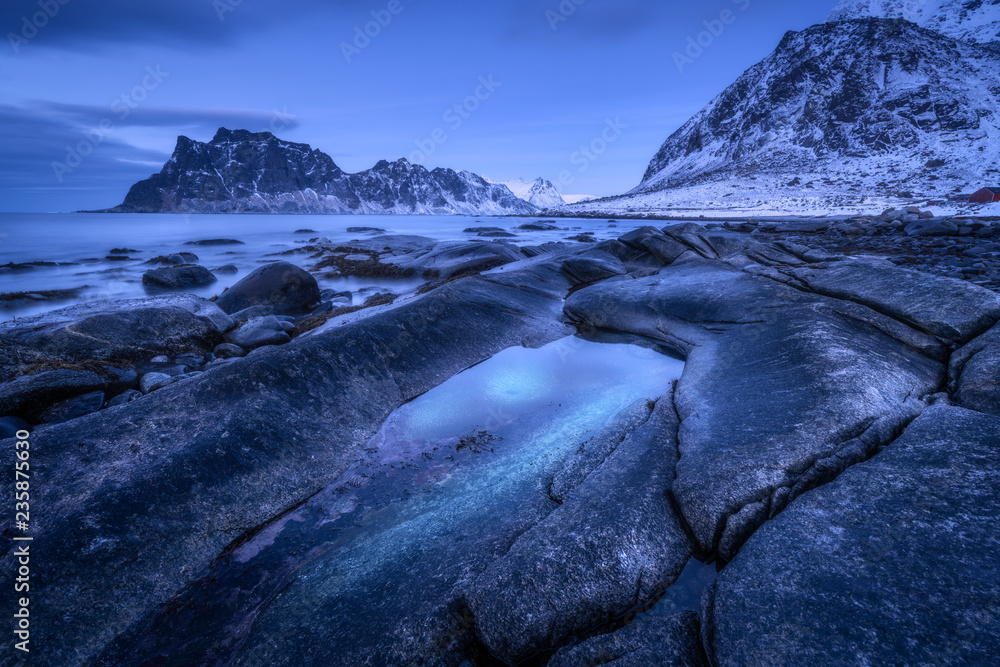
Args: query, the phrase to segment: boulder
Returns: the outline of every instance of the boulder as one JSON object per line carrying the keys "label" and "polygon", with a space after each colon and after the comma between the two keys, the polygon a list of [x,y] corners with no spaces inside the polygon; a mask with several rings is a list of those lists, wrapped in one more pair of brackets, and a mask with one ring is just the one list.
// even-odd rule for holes
{"label": "boulder", "polygon": [[253,306],[273,306],[276,314],[303,315],[321,302],[318,284],[312,275],[295,265],[285,262],[277,262],[262,266],[239,281],[220,296],[215,303],[226,313],[234,313]]}
{"label": "boulder", "polygon": [[96,391],[62,401],[46,409],[40,413],[39,419],[40,423],[53,424],[66,422],[98,411],[103,407],[106,394],[102,391]]}
{"label": "boulder", "polygon": [[940,404],[928,408],[899,438],[874,458],[846,470],[834,481],[795,500],[783,513],[763,526],[720,574],[705,602],[703,632],[714,665],[795,664],[992,665],[1000,651],[1000,523],[1000,419]]}
{"label": "boulder", "polygon": [[209,285],[218,280],[209,270],[202,266],[188,265],[149,270],[145,273],[142,280],[144,285],[172,289],[179,289]]}
{"label": "boulder", "polygon": [[908,223],[905,228],[906,235],[913,237],[934,237],[957,236],[959,229],[957,225],[947,220],[922,219],[917,215],[908,215],[903,218],[904,222]]}
{"label": "boulder", "polygon": [[217,358],[224,359],[244,357],[247,353],[245,349],[233,344],[225,343],[216,347],[213,352]]}
{"label": "boulder", "polygon": [[89,361],[126,362],[142,362],[157,355],[194,351],[205,353],[222,341],[222,335],[233,326],[232,320],[214,304],[202,298],[186,294],[175,294],[136,300],[116,300],[92,302],[0,324],[0,379],[31,369],[59,364]]}
{"label": "boulder", "polygon": [[133,369],[94,364],[91,368],[56,368],[27,375],[18,376],[9,381],[0,383],[0,414],[16,415],[36,423],[51,421],[43,418],[50,406],[86,394],[110,392],[116,393],[135,386],[138,378],[137,373]]}
{"label": "boulder", "polygon": [[625,266],[619,259],[602,252],[589,252],[582,255],[565,260],[562,264],[562,269],[578,284],[588,284],[627,273]]}
{"label": "boulder", "polygon": [[280,345],[290,342],[290,337],[283,326],[282,322],[273,317],[252,318],[236,329],[227,334],[226,339],[228,343],[243,349],[250,350],[269,345]]}
{"label": "boulder", "polygon": [[176,375],[172,375],[164,373],[154,372],[144,374],[140,380],[140,389],[143,394],[148,394],[152,392],[176,382],[180,374]]}
{"label": "boulder", "polygon": [[191,246],[221,246],[246,245],[242,241],[231,239],[209,239],[207,240],[203,240],[186,242],[184,245]]}
{"label": "boulder", "polygon": [[138,390],[134,390],[130,389],[109,400],[106,407],[110,408],[125,405],[143,396],[142,392]]}
{"label": "boulder", "polygon": [[517,229],[524,231],[533,231],[537,232],[542,231],[559,231],[560,228],[555,224],[551,222],[541,221],[536,222],[531,222],[520,225]]}
{"label": "boulder", "polygon": [[[660,399],[648,420],[601,459],[598,453],[594,468],[550,515],[517,539],[508,552],[477,578],[464,595],[473,614],[478,637],[491,653],[510,664],[518,664],[543,650],[556,648],[574,636],[616,618],[653,599],[677,579],[691,555],[691,546],[668,498],[677,460],[676,437],[677,419],[671,395]],[[584,444],[579,455],[591,458]]]}
{"label": "boulder", "polygon": [[637,250],[643,250],[643,241],[650,237],[659,236],[663,236],[660,230],[654,227],[648,226],[644,226],[620,237],[618,242]]}
{"label": "boulder", "polygon": [[546,667],[574,667],[608,665],[619,667],[706,667],[708,663],[701,645],[697,612],[681,612],[662,617],[639,619],[618,631],[593,637],[577,645],[559,650],[548,663]]}
{"label": "boulder", "polygon": [[389,263],[403,274],[417,275],[430,279],[448,279],[461,274],[487,271],[522,259],[526,257],[517,246],[505,243],[491,242],[443,242],[435,245],[430,249],[391,258]]}

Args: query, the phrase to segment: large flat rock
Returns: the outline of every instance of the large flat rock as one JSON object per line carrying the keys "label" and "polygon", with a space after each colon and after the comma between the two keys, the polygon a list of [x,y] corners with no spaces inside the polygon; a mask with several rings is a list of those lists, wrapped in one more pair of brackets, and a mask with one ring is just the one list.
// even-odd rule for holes
{"label": "large flat rock", "polygon": [[[648,420],[602,458],[602,462],[567,495],[563,504],[517,540],[508,553],[475,580],[466,593],[478,636],[492,654],[516,665],[541,651],[557,648],[574,635],[608,622],[653,599],[676,579],[691,555],[691,546],[668,499],[677,458],[676,439],[677,419],[671,396],[660,399]],[[588,456],[584,444],[577,455]]]}
{"label": "large flat rock", "polygon": [[871,460],[850,468],[834,481],[795,500],[782,514],[763,526],[719,576],[704,613],[705,635],[716,665],[994,665],[1000,652],[1000,433],[1000,419],[941,404],[928,409],[896,441]]}
{"label": "large flat rock", "polygon": [[794,270],[792,274],[814,292],[858,302],[933,334],[955,342],[964,343],[985,331],[1000,320],[1000,295],[966,281],[898,268],[886,261],[853,259],[846,261],[825,263]]}
{"label": "large flat rock", "polygon": [[945,378],[943,365],[889,334],[898,328],[908,329],[904,339],[922,335],[867,308],[794,289],[773,280],[751,275],[719,261],[681,259],[655,276],[628,282],[605,282],[581,290],[568,298],[565,312],[571,321],[600,329],[635,333],[670,343],[687,355],[687,366],[678,387],[677,405],[680,416],[680,459],[672,492],[703,552],[732,559],[746,537],[798,495],[829,480],[848,467],[871,456],[892,439],[925,407],[922,398],[939,390]]}

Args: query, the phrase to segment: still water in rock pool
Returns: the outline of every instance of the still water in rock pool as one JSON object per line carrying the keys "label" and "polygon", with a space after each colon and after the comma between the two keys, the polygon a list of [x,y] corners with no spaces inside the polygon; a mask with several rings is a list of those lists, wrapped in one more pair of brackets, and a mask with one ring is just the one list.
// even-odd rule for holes
{"label": "still water in rock pool", "polygon": [[275,520],[229,551],[209,574],[120,641],[105,658],[151,659],[169,655],[171,664],[198,663],[208,657],[220,663],[259,664],[293,664],[294,648],[280,645],[306,636],[326,642],[347,662],[365,655],[367,639],[393,632],[409,614],[437,614],[440,624],[419,641],[438,641],[456,634],[457,611],[439,607],[458,587],[508,550],[515,539],[556,507],[547,492],[553,476],[590,435],[635,401],[665,396],[683,369],[683,363],[656,349],[628,343],[594,343],[573,336],[536,350],[513,348],[459,374],[395,411],[346,470],[334,473],[328,486],[297,508]]}

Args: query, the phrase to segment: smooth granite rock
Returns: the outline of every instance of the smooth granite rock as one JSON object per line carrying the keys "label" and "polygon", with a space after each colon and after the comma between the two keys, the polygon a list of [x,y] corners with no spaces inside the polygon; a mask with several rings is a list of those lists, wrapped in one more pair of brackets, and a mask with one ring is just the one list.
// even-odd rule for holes
{"label": "smooth granite rock", "polygon": [[573,280],[577,284],[589,284],[627,273],[625,266],[620,260],[603,252],[593,251],[582,255],[567,259],[562,264],[562,268]]}
{"label": "smooth granite rock", "polygon": [[982,412],[1000,416],[1000,324],[985,334],[975,339],[959,350],[952,356],[949,374],[950,388],[956,401],[964,407]]}
{"label": "smooth granite rock", "polygon": [[576,634],[610,621],[653,599],[678,577],[691,555],[691,546],[667,496],[675,473],[677,418],[671,396],[660,399],[648,420],[604,457],[604,461],[569,493],[561,506],[517,540],[509,552],[478,577],[465,593],[480,641],[496,656],[513,665],[543,650],[557,648]]}
{"label": "smooth granite rock", "polygon": [[861,307],[793,289],[773,280],[754,276],[720,262],[691,258],[679,260],[653,277],[627,282],[607,282],[588,287],[568,297],[565,312],[571,321],[599,329],[632,333],[666,342],[686,354],[687,366],[678,387],[677,404],[681,418],[679,463],[673,493],[702,551],[728,561],[757,526],[779,513],[795,496],[828,481],[852,464],[865,459],[895,437],[924,407],[923,398],[940,390],[945,376],[943,365],[886,333],[885,317]]}
{"label": "smooth granite rock", "polygon": [[666,616],[639,620],[615,632],[594,637],[574,646],[562,649],[547,663],[547,667],[596,667],[600,665],[609,665],[616,667],[707,667],[708,663],[701,645],[697,612],[681,612]]}
{"label": "smooth granite rock", "polygon": [[235,313],[254,306],[273,306],[275,313],[283,315],[304,315],[321,302],[320,291],[314,276],[297,266],[286,262],[274,262],[256,269],[227,290],[216,300],[216,304],[226,313]]}
{"label": "smooth granite rock", "polygon": [[871,460],[848,469],[835,480],[798,498],[779,516],[762,526],[721,574],[707,598],[702,621],[705,638],[715,665],[995,665],[1000,647],[1000,418],[938,404],[927,409],[899,439]]}
{"label": "smooth granite rock", "polygon": [[854,259],[845,261],[825,263],[791,271],[810,291],[863,304],[922,330],[954,342],[963,343],[984,332],[1000,320],[1000,295],[965,281],[902,269],[884,261]]}
{"label": "smooth granite rock", "polygon": [[247,350],[251,350],[268,345],[280,345],[290,342],[290,337],[283,326],[284,323],[272,316],[251,319],[226,335],[226,342]]}

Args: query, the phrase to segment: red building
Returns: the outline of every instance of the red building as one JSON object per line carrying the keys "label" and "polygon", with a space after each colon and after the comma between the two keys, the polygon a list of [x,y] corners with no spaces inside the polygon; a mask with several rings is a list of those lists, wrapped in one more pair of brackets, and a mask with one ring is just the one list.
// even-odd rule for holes
{"label": "red building", "polygon": [[972,195],[969,200],[970,203],[987,203],[1000,202],[1000,188],[983,188]]}

